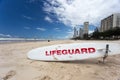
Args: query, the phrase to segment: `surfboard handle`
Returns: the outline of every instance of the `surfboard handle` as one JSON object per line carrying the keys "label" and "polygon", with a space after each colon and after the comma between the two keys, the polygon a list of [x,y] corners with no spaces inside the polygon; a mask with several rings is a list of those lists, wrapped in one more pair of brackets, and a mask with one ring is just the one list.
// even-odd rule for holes
{"label": "surfboard handle", "polygon": [[106,44],[106,49],[105,54],[103,58],[103,63],[104,63],[106,58],[107,58],[109,50],[109,44]]}

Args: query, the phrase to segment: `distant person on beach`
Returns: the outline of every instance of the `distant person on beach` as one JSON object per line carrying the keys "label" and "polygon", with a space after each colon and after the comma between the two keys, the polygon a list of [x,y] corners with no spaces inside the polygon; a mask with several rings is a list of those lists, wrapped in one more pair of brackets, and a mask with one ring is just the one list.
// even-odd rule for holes
{"label": "distant person on beach", "polygon": [[50,40],[47,41],[50,42]]}

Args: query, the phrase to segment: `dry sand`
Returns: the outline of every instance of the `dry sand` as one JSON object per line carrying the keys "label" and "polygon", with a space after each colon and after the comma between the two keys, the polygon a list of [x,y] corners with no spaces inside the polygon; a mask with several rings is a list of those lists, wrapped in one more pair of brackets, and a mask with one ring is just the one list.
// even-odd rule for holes
{"label": "dry sand", "polygon": [[[34,48],[45,46],[49,45],[67,43],[84,42],[86,41],[78,41],[66,40],[62,40],[60,41],[42,42],[29,42],[5,44],[0,44],[0,80],[120,80],[120,55],[116,55],[108,57],[105,64],[99,63],[98,65],[98,60],[100,60],[103,58],[92,59],[79,61],[63,62],[50,62],[34,61],[27,59],[26,53],[30,50]],[[108,42],[112,42],[120,44],[120,41],[110,41]],[[107,42],[105,41],[97,41],[100,42]],[[94,42],[98,42],[96,41],[91,41]]]}

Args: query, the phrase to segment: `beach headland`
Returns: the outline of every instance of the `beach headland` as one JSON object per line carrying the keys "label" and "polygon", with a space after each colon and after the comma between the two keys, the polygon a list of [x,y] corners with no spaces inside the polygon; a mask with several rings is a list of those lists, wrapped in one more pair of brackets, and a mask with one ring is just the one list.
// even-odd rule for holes
{"label": "beach headland", "polygon": [[63,44],[76,43],[90,42],[111,42],[120,44],[120,40],[114,41],[107,41],[83,40],[76,40],[78,41],[70,40],[60,40],[56,41],[52,41],[48,42],[49,41],[35,42],[25,42],[17,43],[19,42],[12,44],[14,43],[6,44],[0,44],[0,80],[38,80],[120,80],[120,59],[120,55],[109,56],[107,59],[105,64],[99,63],[97,62],[100,60],[102,60],[102,58],[91,59],[78,61],[64,62],[51,62],[35,61],[28,59],[26,55],[30,50],[38,47],[47,46],[57,44]]}

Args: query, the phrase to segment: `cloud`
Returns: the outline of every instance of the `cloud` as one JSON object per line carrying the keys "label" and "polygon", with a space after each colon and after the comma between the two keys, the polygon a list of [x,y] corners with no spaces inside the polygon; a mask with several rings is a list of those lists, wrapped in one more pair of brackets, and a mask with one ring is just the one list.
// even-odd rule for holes
{"label": "cloud", "polygon": [[40,2],[40,0],[27,0],[28,3],[31,3]]}
{"label": "cloud", "polygon": [[46,15],[45,20],[51,23],[53,22],[51,18],[47,16]]}
{"label": "cloud", "polygon": [[24,27],[24,29],[28,29],[27,30],[32,28],[28,27]]}
{"label": "cloud", "polygon": [[50,14],[54,14],[54,16],[56,16],[59,22],[61,22],[66,25],[69,26],[74,27],[79,25],[83,25],[83,22],[88,21],[89,21],[91,25],[92,24],[96,25],[100,24],[100,20],[112,14],[113,13],[119,13],[120,11],[120,0],[46,0],[48,1],[44,1],[44,8],[43,8],[46,13]]}
{"label": "cloud", "polygon": [[58,28],[54,28],[55,31],[62,31]]}
{"label": "cloud", "polygon": [[72,38],[73,36],[74,31],[71,29],[70,28],[67,32],[67,35],[63,38],[69,39],[67,38]]}
{"label": "cloud", "polygon": [[0,37],[5,38],[11,38],[12,36],[8,34],[0,34]]}
{"label": "cloud", "polygon": [[35,28],[38,30],[42,31],[46,31],[46,29],[44,28]]}
{"label": "cloud", "polygon": [[34,19],[33,18],[29,16],[23,15],[21,16],[24,18],[30,20]]}

